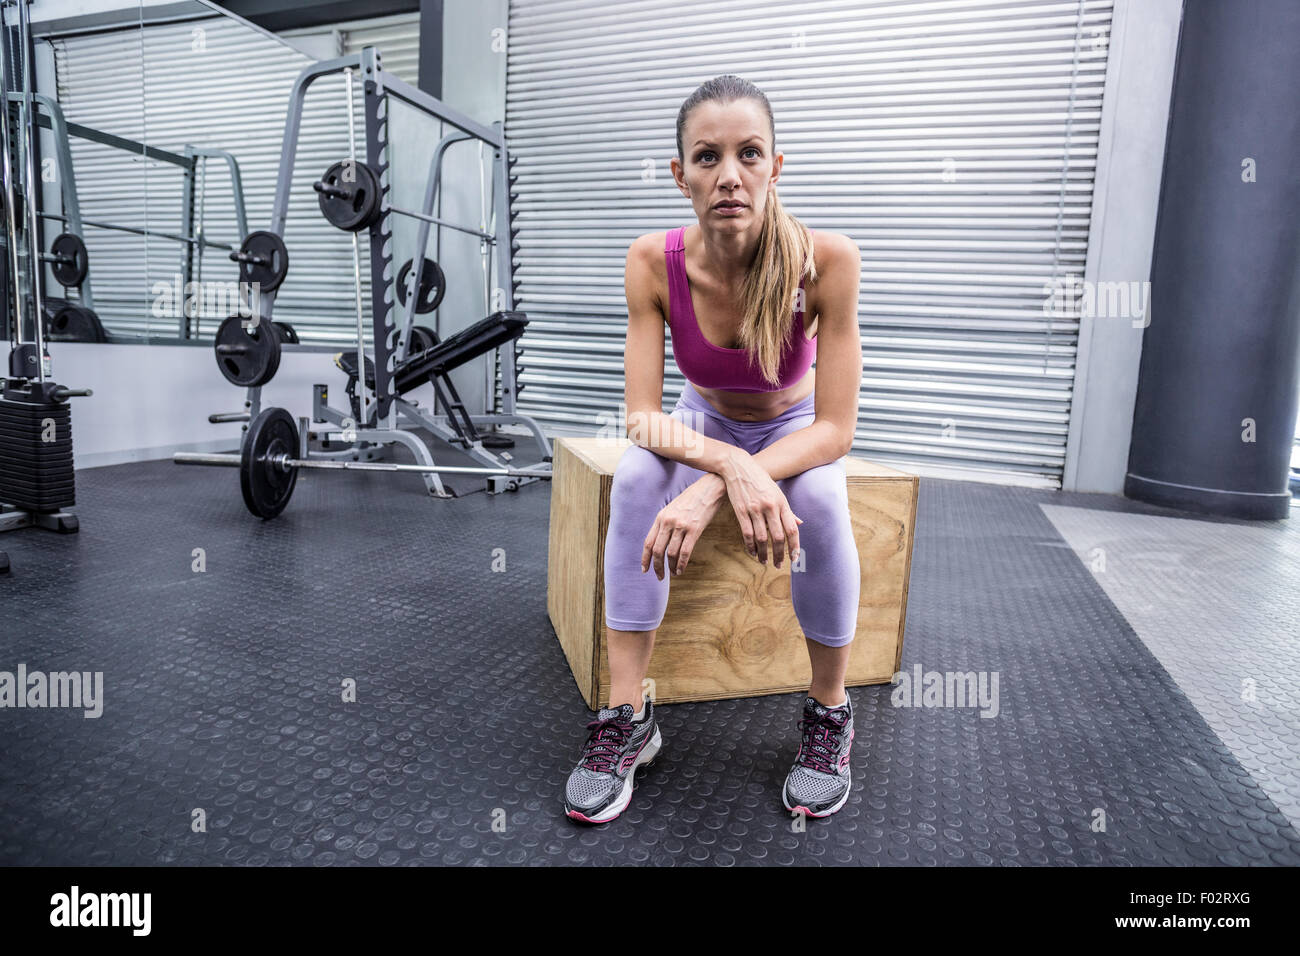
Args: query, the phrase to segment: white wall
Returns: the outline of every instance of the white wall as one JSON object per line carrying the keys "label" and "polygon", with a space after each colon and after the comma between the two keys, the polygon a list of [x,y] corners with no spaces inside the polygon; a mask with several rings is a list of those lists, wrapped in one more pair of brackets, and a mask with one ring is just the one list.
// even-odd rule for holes
{"label": "white wall", "polygon": [[[71,399],[75,464],[78,469],[169,457],[175,451],[222,451],[238,449],[241,432],[240,423],[213,425],[206,420],[209,413],[242,411],[245,391],[227,382],[219,373],[211,346],[50,343],[54,380],[69,387],[94,389],[93,397]],[[328,385],[331,406],[344,411],[348,406],[345,376],[333,365],[333,353],[284,349],[278,374],[262,391],[262,406],[279,405],[296,417],[311,415],[313,383]],[[434,394],[431,385],[405,395],[431,410]]]}

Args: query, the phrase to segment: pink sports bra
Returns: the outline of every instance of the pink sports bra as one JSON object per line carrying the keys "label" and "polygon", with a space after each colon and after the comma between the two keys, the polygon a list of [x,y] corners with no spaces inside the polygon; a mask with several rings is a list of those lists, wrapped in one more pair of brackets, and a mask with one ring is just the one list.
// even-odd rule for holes
{"label": "pink sports bra", "polygon": [[752,367],[745,350],[719,347],[708,341],[702,333],[693,307],[686,268],[683,236],[686,226],[667,232],[665,250],[669,290],[669,321],[674,359],[680,372],[693,384],[699,387],[738,392],[765,392],[790,388],[807,373],[816,355],[816,336],[809,340],[804,333],[804,311],[796,311],[786,341],[779,370],[779,384],[773,387],[763,378],[756,362]]}

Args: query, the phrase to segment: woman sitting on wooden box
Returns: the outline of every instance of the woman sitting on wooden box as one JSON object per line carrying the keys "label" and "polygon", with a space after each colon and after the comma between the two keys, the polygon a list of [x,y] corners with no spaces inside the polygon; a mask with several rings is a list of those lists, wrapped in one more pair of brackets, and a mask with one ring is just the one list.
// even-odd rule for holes
{"label": "woman sitting on wooden box", "polygon": [[[850,450],[856,426],[862,363],[857,312],[860,258],[855,242],[841,234],[810,231],[783,208],[775,190],[784,155],[776,152],[774,118],[767,97],[748,81],[728,74],[706,82],[683,103],[676,122],[677,155],[671,163],[676,184],[692,204],[699,223],[635,239],[627,255],[625,287],[629,313],[625,366],[629,436],[635,444],[622,455],[614,475],[604,564],[607,640],[612,683],[608,707],[599,711],[565,790],[568,816],[590,822],[612,821],[629,805],[636,769],[652,760],[662,743],[651,700],[641,692],[656,633],[666,611],[670,574],[683,574],[697,540],[725,499],[734,508],[749,553],[762,563],[806,550],[803,569],[790,580],[793,607],[806,637],[813,679],[799,723],[803,739],[781,795],[787,809],[821,817],[840,810],[849,795],[853,712],[843,683],[858,613],[860,568],[850,522],[843,457]],[[661,413],[666,324],[670,328],[674,360],[688,382],[670,417]]]}

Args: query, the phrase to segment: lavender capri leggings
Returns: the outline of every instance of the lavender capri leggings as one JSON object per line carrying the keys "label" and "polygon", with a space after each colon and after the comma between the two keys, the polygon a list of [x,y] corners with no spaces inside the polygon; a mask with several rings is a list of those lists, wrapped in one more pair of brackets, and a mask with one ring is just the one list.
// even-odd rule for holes
{"label": "lavender capri leggings", "polygon": [[[827,646],[842,646],[851,642],[855,634],[859,599],[860,566],[849,514],[845,471],[841,460],[777,481],[795,515],[804,520],[799,531],[803,570],[791,570],[792,605],[805,636]],[[652,565],[644,574],[640,569],[644,543],[660,510],[706,472],[634,445],[621,455],[612,483],[611,510],[604,556],[606,624],[617,631],[649,631],[660,626],[667,606],[671,578],[666,559],[664,580],[659,580]],[[688,382],[670,416],[703,435],[742,448],[751,455],[813,422],[815,416],[815,393],[774,419],[758,422],[739,421],[720,415]],[[791,567],[787,550],[782,567]],[[732,507],[725,496],[721,507]],[[770,540],[767,559],[772,560]]]}

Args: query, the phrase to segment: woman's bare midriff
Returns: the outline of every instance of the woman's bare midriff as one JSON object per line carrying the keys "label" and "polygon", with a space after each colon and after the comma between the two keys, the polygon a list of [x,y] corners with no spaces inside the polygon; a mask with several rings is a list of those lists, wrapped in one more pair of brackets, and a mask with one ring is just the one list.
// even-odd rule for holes
{"label": "woman's bare midriff", "polygon": [[775,418],[805,399],[814,391],[815,369],[810,368],[807,374],[796,384],[784,390],[754,393],[743,393],[717,389],[708,389],[692,384],[702,397],[723,416],[740,421],[767,421]]}

